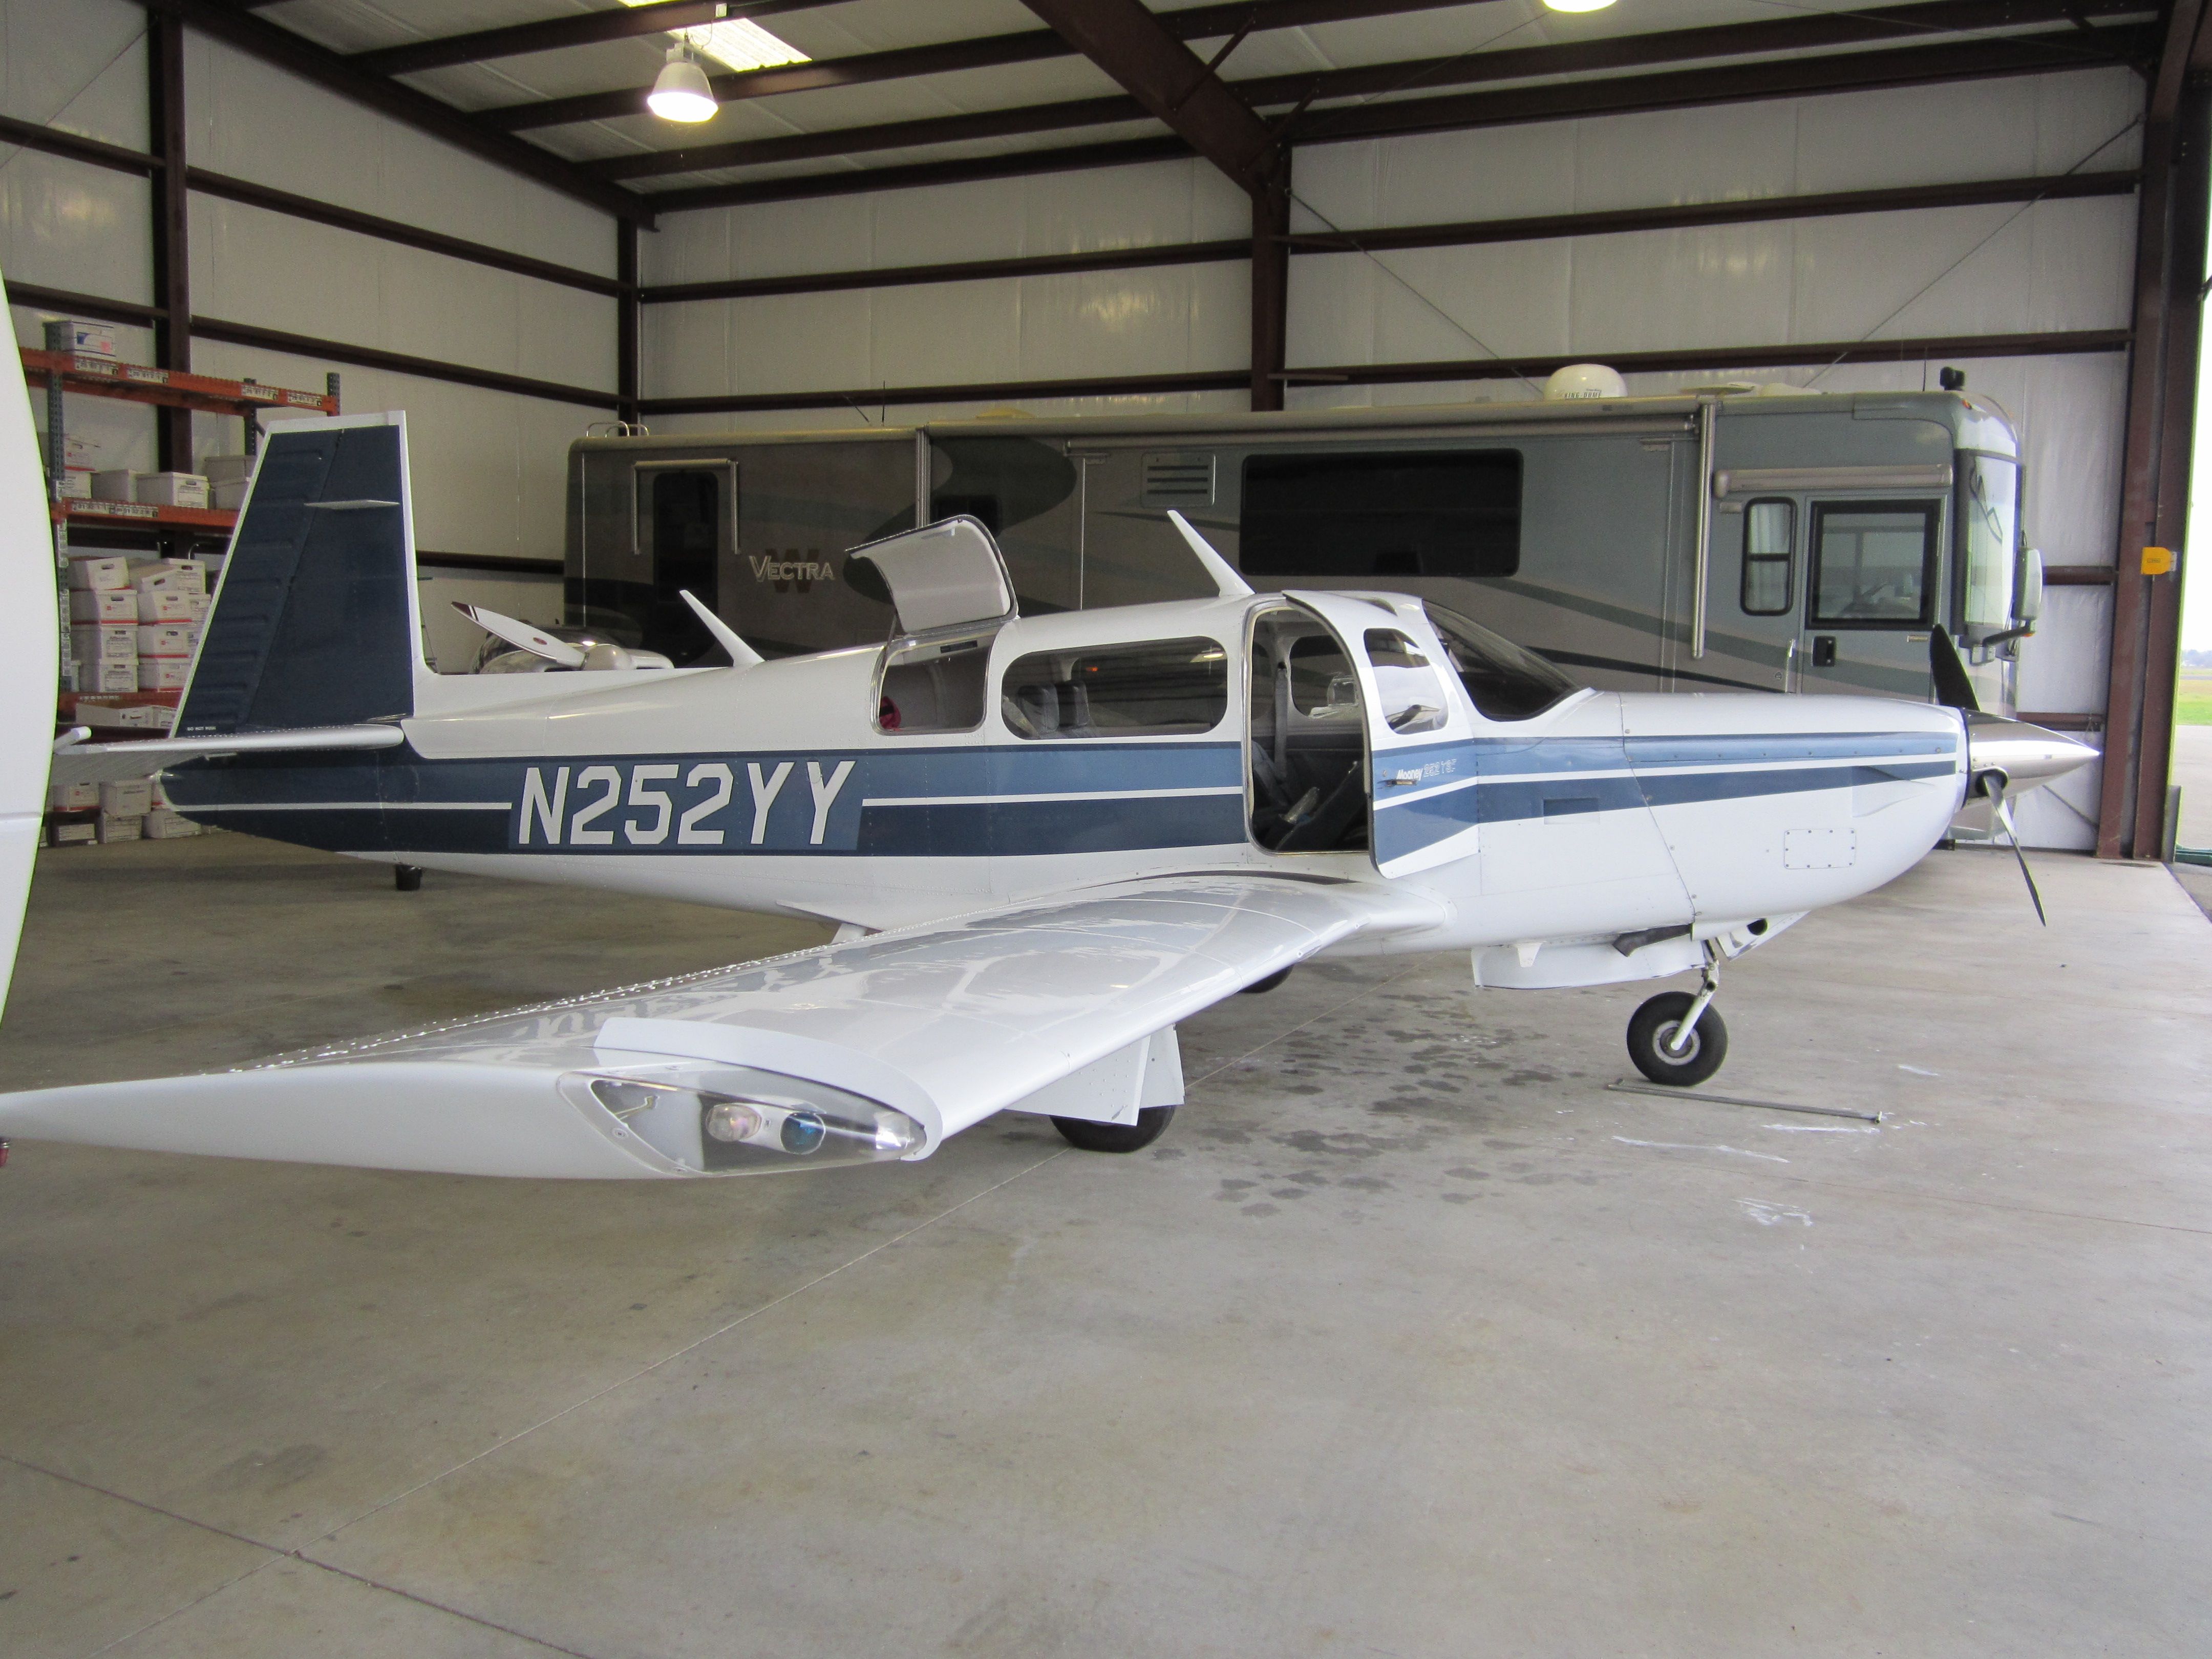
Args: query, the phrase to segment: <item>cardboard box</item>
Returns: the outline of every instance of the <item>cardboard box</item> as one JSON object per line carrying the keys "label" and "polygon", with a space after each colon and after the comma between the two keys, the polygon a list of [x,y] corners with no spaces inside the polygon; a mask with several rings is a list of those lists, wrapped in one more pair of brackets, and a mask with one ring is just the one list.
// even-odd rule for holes
{"label": "cardboard box", "polygon": [[48,825],[48,844],[53,846],[93,844],[97,837],[97,821],[94,817],[51,819]]}
{"label": "cardboard box", "polygon": [[64,471],[61,482],[59,499],[65,500],[91,500],[90,471],[85,469],[70,469]]}
{"label": "cardboard box", "polygon": [[152,809],[151,779],[148,777],[125,781],[104,782],[98,786],[100,810],[105,814],[120,816],[140,816]]}
{"label": "cardboard box", "polygon": [[200,630],[196,624],[171,623],[138,625],[136,629],[136,654],[142,658],[189,658],[197,644]]}
{"label": "cardboard box", "polygon": [[56,811],[77,811],[96,810],[100,800],[100,786],[95,783],[55,784],[49,791],[49,805]]}
{"label": "cardboard box", "polygon": [[104,501],[132,501],[137,499],[135,494],[136,479],[140,476],[127,469],[96,470],[90,474],[90,499]]}
{"label": "cardboard box", "polygon": [[173,710],[159,706],[139,703],[125,706],[113,706],[82,696],[76,703],[73,723],[105,730],[145,732],[168,729],[173,720]]}
{"label": "cardboard box", "polygon": [[[89,471],[97,467],[101,457],[97,441],[79,431],[64,432],[63,464],[67,468]],[[38,434],[43,470],[51,470],[53,459],[50,433],[42,429]]]}
{"label": "cardboard box", "polygon": [[127,660],[80,660],[77,668],[77,690],[99,693],[136,692],[138,689],[137,661],[134,658]]}
{"label": "cardboard box", "polygon": [[69,595],[70,619],[73,623],[118,623],[136,626],[137,613],[137,596],[133,589],[123,588],[71,591]]}
{"label": "cardboard box", "polygon": [[148,812],[142,820],[142,834],[148,840],[181,838],[199,834],[201,826],[173,811],[157,808]]}
{"label": "cardboard box", "polygon": [[250,485],[249,479],[211,481],[210,499],[211,507],[218,510],[236,512],[243,507]]}
{"label": "cardboard box", "polygon": [[119,556],[86,555],[71,555],[69,564],[68,586],[72,591],[128,591],[131,586],[128,559]]}
{"label": "cardboard box", "polygon": [[174,803],[170,797],[161,779],[157,776],[149,781],[151,793],[152,809],[157,811],[169,811],[174,809]]}
{"label": "cardboard box", "polygon": [[206,568],[197,559],[131,560],[130,568],[132,586],[143,592],[171,590],[203,594],[206,592]]}
{"label": "cardboard box", "polygon": [[137,666],[139,690],[182,690],[188,681],[191,665],[191,657],[161,656],[139,658]]}
{"label": "cardboard box", "polygon": [[72,342],[71,349],[77,355],[113,359],[118,356],[114,324],[99,321],[72,319],[70,324]]}
{"label": "cardboard box", "polygon": [[209,501],[209,481],[199,474],[170,471],[137,475],[134,500],[142,504],[205,509]]}
{"label": "cardboard box", "polygon": [[143,838],[143,815],[112,815],[102,811],[96,819],[98,841],[103,845],[118,842],[136,841]]}
{"label": "cardboard box", "polygon": [[204,620],[207,604],[205,596],[173,589],[139,590],[137,596],[137,614],[140,623],[193,623]]}
{"label": "cardboard box", "polygon": [[243,482],[250,478],[257,459],[241,453],[210,455],[203,458],[201,471],[211,486],[228,482]]}
{"label": "cardboard box", "polygon": [[70,629],[71,650],[80,666],[94,659],[135,660],[139,653],[137,628],[128,624],[74,624]]}

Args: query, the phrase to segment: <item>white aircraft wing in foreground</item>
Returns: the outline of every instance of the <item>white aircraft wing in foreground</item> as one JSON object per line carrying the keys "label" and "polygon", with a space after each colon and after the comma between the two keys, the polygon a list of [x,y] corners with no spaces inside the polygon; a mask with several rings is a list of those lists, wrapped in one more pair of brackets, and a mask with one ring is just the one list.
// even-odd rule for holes
{"label": "white aircraft wing in foreground", "polygon": [[1239,873],[1142,879],[750,964],[201,1075],[46,1090],[0,1099],[0,1133],[149,1150],[467,1174],[605,1179],[719,1175],[926,1156],[947,1137],[1002,1109],[1050,1114],[1079,1145],[1085,1125],[1136,1126],[1143,1112],[1159,1121],[1183,1098],[1174,1023],[1358,933],[1431,927],[1439,916],[1431,902],[1356,884]]}

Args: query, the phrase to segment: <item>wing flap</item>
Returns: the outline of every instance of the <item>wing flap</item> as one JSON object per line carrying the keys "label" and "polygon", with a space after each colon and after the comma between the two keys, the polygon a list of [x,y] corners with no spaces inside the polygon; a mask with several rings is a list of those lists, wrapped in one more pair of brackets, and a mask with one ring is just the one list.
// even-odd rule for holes
{"label": "wing flap", "polygon": [[463,1173],[576,1177],[732,1173],[830,1162],[927,1156],[942,1139],[1355,933],[1431,926],[1438,918],[1428,902],[1363,885],[1305,883],[1235,874],[1138,881],[659,984],[291,1056],[247,1071],[0,1097],[0,1133],[143,1148]]}

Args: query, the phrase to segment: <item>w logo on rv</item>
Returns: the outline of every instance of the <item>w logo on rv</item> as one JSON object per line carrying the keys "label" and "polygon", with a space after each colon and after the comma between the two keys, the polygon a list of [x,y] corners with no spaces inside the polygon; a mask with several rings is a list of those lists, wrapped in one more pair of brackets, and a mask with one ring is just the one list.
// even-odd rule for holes
{"label": "w logo on rv", "polygon": [[528,765],[522,772],[508,842],[511,849],[645,854],[655,853],[852,851],[858,844],[860,813],[860,790],[848,788],[856,760],[773,757],[758,760],[584,761]]}

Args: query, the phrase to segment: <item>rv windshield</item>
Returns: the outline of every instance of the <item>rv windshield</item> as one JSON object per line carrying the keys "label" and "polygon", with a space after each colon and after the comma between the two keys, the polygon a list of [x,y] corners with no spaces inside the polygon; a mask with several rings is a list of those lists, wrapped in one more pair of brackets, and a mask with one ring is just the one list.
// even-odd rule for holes
{"label": "rv windshield", "polygon": [[2018,496],[2018,466],[2014,461],[1987,455],[1962,456],[1960,562],[1964,573],[1962,623],[2003,629],[2011,621],[2016,538],[2015,511]]}
{"label": "rv windshield", "polygon": [[1424,607],[1477,710],[1488,720],[1501,721],[1523,720],[1540,713],[1578,689],[1574,682],[1543,658],[1456,613],[1430,602]]}

